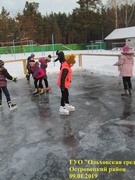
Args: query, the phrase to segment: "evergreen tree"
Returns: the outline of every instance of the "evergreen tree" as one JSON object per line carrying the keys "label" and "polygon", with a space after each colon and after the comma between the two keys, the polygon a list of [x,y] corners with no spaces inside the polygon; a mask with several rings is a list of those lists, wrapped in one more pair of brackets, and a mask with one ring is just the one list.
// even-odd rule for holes
{"label": "evergreen tree", "polygon": [[40,12],[38,12],[39,3],[30,3],[26,1],[25,7],[23,11],[23,13],[22,15],[18,13],[18,14],[16,18],[18,21],[18,23],[21,39],[26,39],[33,40],[39,43],[39,44],[43,42],[43,24],[42,17]]}
{"label": "evergreen tree", "polygon": [[8,12],[3,6],[2,9],[0,16],[0,41],[4,41],[2,42],[7,41],[5,42],[13,40],[14,36],[14,31],[15,23],[14,18],[13,20],[10,16],[10,12]]}

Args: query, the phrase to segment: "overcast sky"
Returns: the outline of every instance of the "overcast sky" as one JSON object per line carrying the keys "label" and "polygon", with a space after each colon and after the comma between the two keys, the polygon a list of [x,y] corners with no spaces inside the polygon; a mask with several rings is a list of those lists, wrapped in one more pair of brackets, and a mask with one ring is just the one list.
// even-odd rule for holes
{"label": "overcast sky", "polygon": [[[52,12],[56,12],[56,13],[60,12],[64,13],[62,12],[69,13],[67,12],[72,12],[73,9],[77,7],[79,7],[79,5],[75,2],[78,0],[27,0],[29,2],[38,2],[39,4],[39,13],[40,11],[42,15],[48,13],[48,14]],[[11,15],[15,15],[19,12],[23,12],[22,11],[24,8],[26,0],[4,0],[0,0],[0,10],[1,12],[1,7],[4,6],[4,8],[8,11],[10,11]]]}
{"label": "overcast sky", "polygon": [[[76,8],[80,6],[75,2],[78,0],[27,0],[29,2],[38,2],[39,4],[39,13],[40,11],[42,15],[45,15],[46,13],[51,14],[49,13],[54,12],[58,13],[59,12],[72,13],[72,11],[75,7]],[[19,12],[21,13],[24,8],[26,0],[4,0],[0,0],[0,10],[1,12],[1,8],[3,5],[5,9],[10,12],[10,15],[15,16]]]}

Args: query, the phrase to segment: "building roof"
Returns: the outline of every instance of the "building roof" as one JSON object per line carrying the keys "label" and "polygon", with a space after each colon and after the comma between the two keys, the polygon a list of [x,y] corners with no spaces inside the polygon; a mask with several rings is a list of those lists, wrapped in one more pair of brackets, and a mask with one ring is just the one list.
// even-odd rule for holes
{"label": "building roof", "polygon": [[123,28],[116,29],[108,35],[105,39],[106,40],[113,40],[122,39],[131,38],[135,38],[135,26],[131,27]]}

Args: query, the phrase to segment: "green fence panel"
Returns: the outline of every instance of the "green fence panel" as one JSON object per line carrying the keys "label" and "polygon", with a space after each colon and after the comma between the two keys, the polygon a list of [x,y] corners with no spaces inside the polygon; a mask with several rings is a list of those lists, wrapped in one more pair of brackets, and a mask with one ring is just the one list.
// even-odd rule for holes
{"label": "green fence panel", "polygon": [[93,43],[88,43],[90,44],[86,45],[87,49],[94,50],[102,49],[106,49],[106,42],[95,42]]}
{"label": "green fence panel", "polygon": [[36,45],[34,44],[30,45],[14,46],[10,46],[0,47],[0,54],[5,54],[22,53],[27,53],[42,52],[49,51],[66,50],[80,50],[89,49],[87,48],[92,49],[106,49],[106,43],[104,42],[100,43],[99,41],[98,43],[88,44],[87,46],[83,44],[57,44],[41,45]]}

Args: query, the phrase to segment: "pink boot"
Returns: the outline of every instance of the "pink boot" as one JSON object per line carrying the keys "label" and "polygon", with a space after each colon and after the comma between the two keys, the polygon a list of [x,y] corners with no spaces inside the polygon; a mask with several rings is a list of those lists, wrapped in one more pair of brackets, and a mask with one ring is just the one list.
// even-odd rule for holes
{"label": "pink boot", "polygon": [[49,86],[45,89],[47,90],[51,90],[51,87]]}

